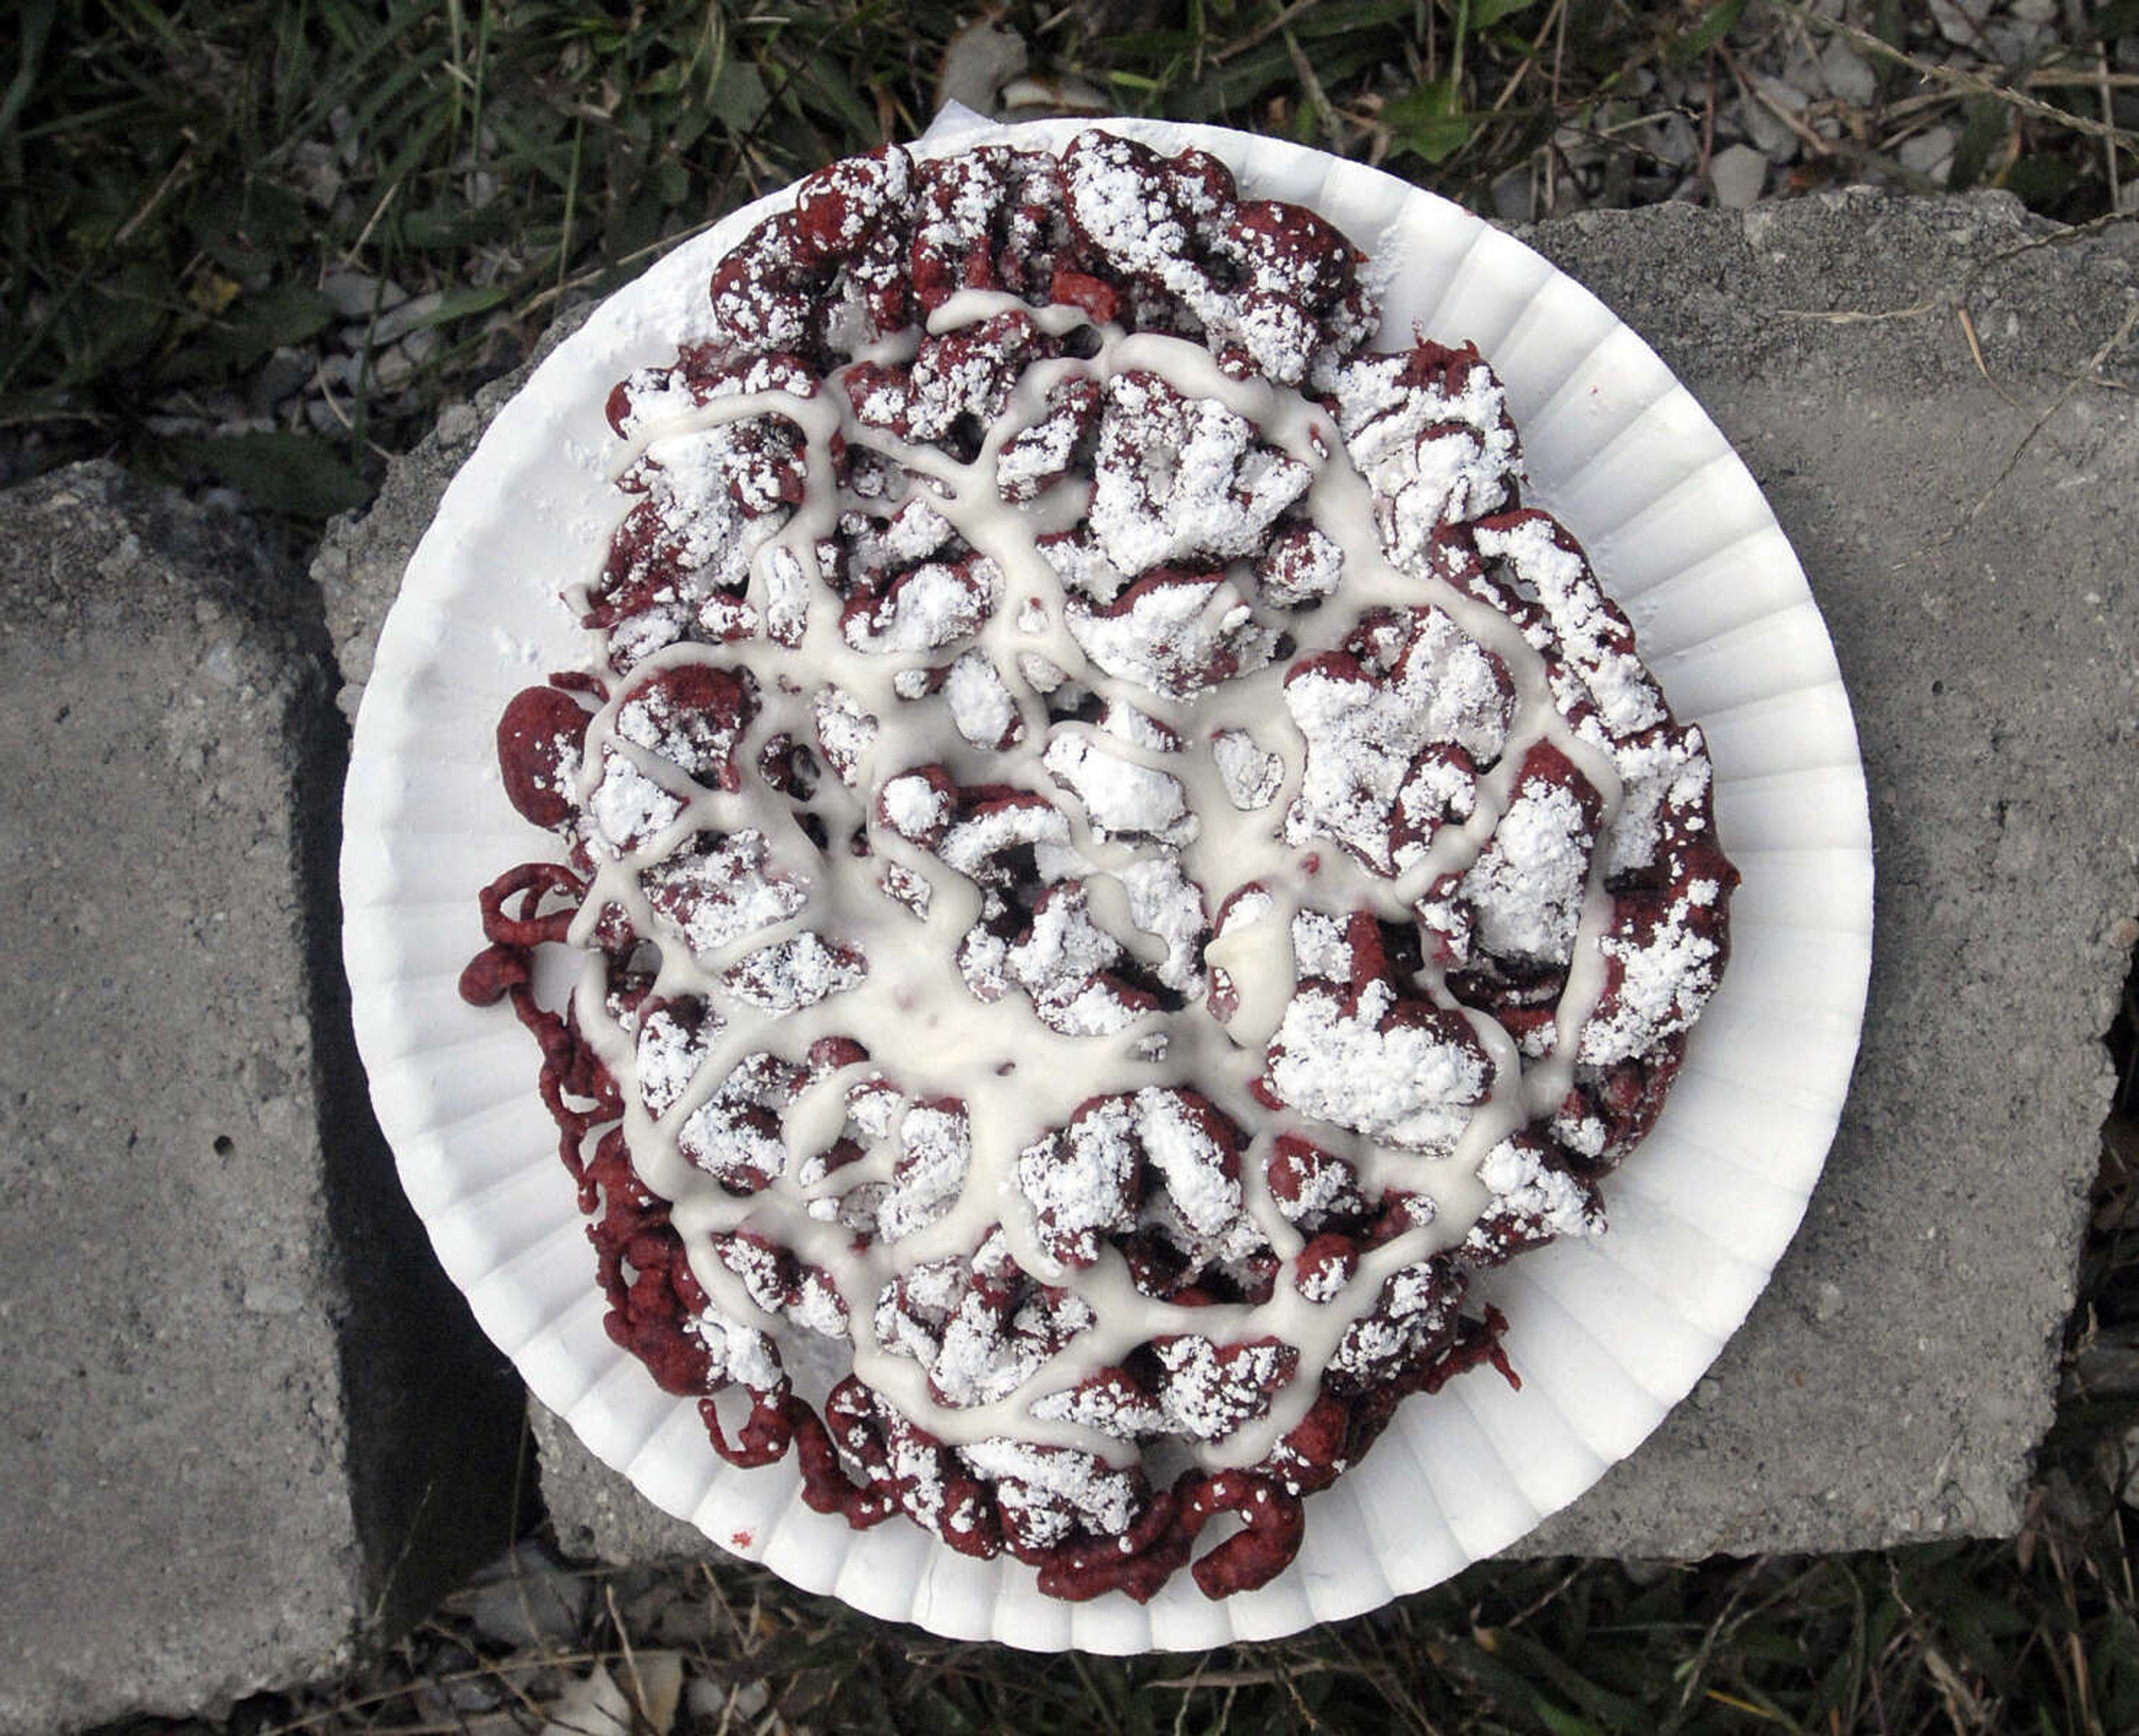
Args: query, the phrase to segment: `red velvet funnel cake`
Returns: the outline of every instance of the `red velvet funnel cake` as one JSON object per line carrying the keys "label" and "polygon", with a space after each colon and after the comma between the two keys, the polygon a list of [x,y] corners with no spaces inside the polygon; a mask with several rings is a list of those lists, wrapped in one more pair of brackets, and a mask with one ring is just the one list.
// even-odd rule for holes
{"label": "red velvet funnel cake", "polygon": [[[962,1552],[1028,1562],[1053,1596],[1150,1595],[1184,1564],[1212,1597],[1265,1583],[1297,1551],[1311,1494],[1361,1458],[1402,1400],[1501,1356],[1496,1313],[1465,1307],[1471,1275],[1551,1239],[1602,1230],[1601,1181],[1651,1126],[1725,961],[1733,870],[1714,839],[1702,736],[1674,719],[1573,537],[1520,499],[1520,454],[1498,380],[1471,346],[1372,350],[1377,315],[1346,238],[1306,208],[1243,199],[1221,164],[1089,132],[1060,156],[991,146],[926,163],[895,150],[831,167],[722,261],[709,285],[716,336],[619,383],[609,400],[621,517],[604,563],[568,596],[596,637],[594,664],[518,695],[497,729],[507,792],[561,848],[492,885],[466,995],[512,1003],[541,1045],[541,1088],[588,1216],[612,1333],[668,1390],[696,1395],[714,1446],[743,1464],[796,1455],[809,1503],[863,1528],[902,1514]],[[531,987],[535,948],[582,955],[570,1005],[546,1011]]]}

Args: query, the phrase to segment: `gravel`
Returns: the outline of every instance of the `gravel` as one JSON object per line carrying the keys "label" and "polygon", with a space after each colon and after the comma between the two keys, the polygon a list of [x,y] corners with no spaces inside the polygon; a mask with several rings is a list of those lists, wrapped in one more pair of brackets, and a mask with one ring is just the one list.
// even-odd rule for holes
{"label": "gravel", "polygon": [[1761,196],[1768,179],[1771,159],[1751,145],[1740,144],[1730,146],[1716,154],[1710,164],[1710,179],[1716,204],[1726,208],[1741,209],[1750,206]]}

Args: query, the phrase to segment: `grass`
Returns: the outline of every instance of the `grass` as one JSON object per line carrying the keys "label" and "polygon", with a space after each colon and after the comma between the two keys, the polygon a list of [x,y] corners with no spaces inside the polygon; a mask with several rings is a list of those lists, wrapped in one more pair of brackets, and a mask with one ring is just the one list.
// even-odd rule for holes
{"label": "grass", "polygon": [[414,390],[360,365],[328,430],[262,429],[235,480],[257,481],[268,459],[297,464],[301,486],[272,504],[307,517],[364,498],[380,455],[408,443],[444,395],[505,366],[532,341],[565,292],[600,290],[654,250],[764,186],[909,125],[909,111],[859,91],[916,87],[930,43],[890,26],[885,6],[849,4],[817,18],[670,5],[622,30],[601,11],[569,4],[262,0],[160,9],[150,0],[106,7],[31,0],[18,14],[22,62],[0,132],[0,169],[9,180],[0,419],[91,439],[149,460],[219,468],[221,451],[171,452],[152,405],[221,410],[274,353],[389,312],[384,306],[340,311],[321,288],[339,271],[439,296],[421,323],[435,339]]}
{"label": "grass", "polygon": [[[4,22],[14,68],[0,100],[0,451],[16,471],[99,451],[174,478],[233,484],[300,529],[368,498],[386,456],[418,438],[440,405],[509,367],[567,297],[600,293],[728,208],[833,157],[925,127],[944,50],[968,17],[935,3],[552,0],[17,0]],[[742,1567],[683,1584],[608,1575],[568,1646],[500,1650],[451,1606],[358,1680],[248,1703],[227,1722],[236,1731],[532,1729],[564,1684],[601,1662],[626,1684],[649,1651],[679,1650],[729,1697],[701,1728],[1172,1732],[2116,1731],[2139,1729],[2139,1609],[2118,1490],[2139,1390],[2117,1360],[2139,1341],[2139,1134],[2112,1123],[2057,1426],[2042,1454],[2034,1508],[2019,1541],[1647,1568],[1609,1562],[1488,1564],[1370,1617],[1274,1645],[1134,1662],[1030,1658],[889,1632]],[[1668,111],[1711,143],[1716,114],[1779,49],[1846,40],[1876,73],[1874,100],[1807,110],[1789,193],[1866,174],[1915,186],[1902,147],[1936,125],[1955,130],[1952,184],[2002,186],[2064,222],[2107,213],[2139,174],[2130,105],[2139,69],[2112,70],[2107,44],[2139,28],[2139,0],[2073,9],[2065,41],[2021,65],[1928,37],[1917,10],[1878,0],[1833,22],[1796,6],[1730,0],[1200,0],[1158,6],[999,7],[1045,67],[1083,76],[1123,111],[1221,122],[1317,143],[1490,209],[1512,187],[1544,212],[1566,196],[1619,204],[1683,191],[1647,142]],[[273,371],[324,359],[321,380],[277,396]],[[2121,1027],[2128,1112],[2133,1042]]]}
{"label": "grass", "polygon": [[[387,455],[409,445],[445,402],[509,367],[566,297],[600,293],[732,206],[846,151],[914,135],[928,123],[944,49],[967,19],[942,4],[849,0],[795,8],[742,0],[17,0],[15,72],[0,100],[0,431],[12,473],[98,451],[184,481],[224,481],[303,527],[369,498]],[[2139,27],[2139,0],[2116,0],[2068,43],[2021,66],[1952,51],[1928,61],[1892,0],[1858,8],[1861,26],[1744,0],[1193,0],[1175,4],[999,5],[1045,67],[1084,76],[1118,109],[1289,135],[1383,166],[1475,205],[1637,203],[1682,190],[1647,142],[1668,112],[1701,129],[1704,165],[1717,103],[1760,87],[1745,67],[1784,37],[1814,51],[1841,33],[1877,69],[1878,99],[1793,117],[1807,141],[1790,191],[1864,174],[1920,184],[1896,154],[1906,140],[1943,120],[1960,130],[1951,184],[2005,185],[2065,221],[2100,215],[2139,174],[2139,139],[2115,118],[2135,74],[2110,72],[2102,39]],[[412,342],[369,342],[400,291],[418,297]],[[324,343],[331,376],[272,388],[276,369],[309,370]],[[1658,74],[1682,75],[1685,95],[1658,96]],[[350,306],[349,283],[394,287]]]}

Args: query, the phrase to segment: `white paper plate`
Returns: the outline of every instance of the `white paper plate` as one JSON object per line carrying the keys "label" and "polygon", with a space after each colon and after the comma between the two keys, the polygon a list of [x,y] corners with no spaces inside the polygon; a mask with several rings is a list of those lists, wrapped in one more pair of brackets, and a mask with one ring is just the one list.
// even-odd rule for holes
{"label": "white paper plate", "polygon": [[[534,1084],[538,1055],[515,1020],[461,1003],[455,979],[481,945],[477,889],[553,841],[516,817],[502,796],[491,743],[503,704],[543,672],[584,664],[587,641],[556,599],[562,583],[598,563],[622,504],[607,481],[606,392],[630,368],[668,359],[703,311],[710,265],[786,194],[737,213],[605,304],[508,405],[448,492],[383,632],[358,724],[345,807],[345,939],[358,1035],[379,1118],[442,1261],[537,1396],[658,1504],[800,1586],[949,1636],[1124,1654],[1272,1637],[1368,1610],[1500,1550],[1635,1449],[1699,1379],[1758,1295],[1800,1219],[1833,1134],[1856,1054],[1870,956],[1872,874],[1867,803],[1852,714],[1823,625],[1793,553],[1744,464],[1657,356],[1598,301],[1532,252],[1443,200],[1325,154],[1214,129],[1123,121],[1116,129],[1171,150],[1192,142],[1231,163],[1246,194],[1314,206],[1375,259],[1390,338],[1475,339],[1507,385],[1538,502],[1564,517],[1639,628],[1644,654],[1680,716],[1701,722],[1714,748],[1720,835],[1745,875],[1734,909],[1734,959],[1656,1131],[1607,1187],[1613,1231],[1598,1243],[1557,1244],[1492,1273],[1481,1292],[1505,1308],[1520,1394],[1486,1373],[1407,1405],[1364,1464],[1311,1501],[1301,1556],[1272,1586],[1213,1604],[1182,1573],[1144,1608],[1118,1594],[1074,1606],[1042,1597],[1015,1561],[972,1562],[900,1520],[862,1533],[803,1506],[793,1462],[745,1473],[716,1457],[689,1401],[668,1397],[604,1336],[592,1255]],[[1052,122],[991,133],[1056,148],[1079,126]],[[919,148],[933,154],[972,141],[962,129]]]}

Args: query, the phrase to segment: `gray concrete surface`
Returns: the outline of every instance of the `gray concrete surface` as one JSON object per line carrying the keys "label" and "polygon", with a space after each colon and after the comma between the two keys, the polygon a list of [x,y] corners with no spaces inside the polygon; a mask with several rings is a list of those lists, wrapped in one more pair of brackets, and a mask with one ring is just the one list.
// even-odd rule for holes
{"label": "gray concrete surface", "polygon": [[360,1640],[416,1613],[508,1533],[497,1491],[511,1489],[516,1392],[427,1256],[365,1109],[331,971],[332,827],[342,762],[316,605],[240,522],[135,486],[113,467],[91,464],[0,493],[0,977],[11,988],[0,1038],[0,1731],[65,1729],[144,1710],[182,1713],[326,1670]]}
{"label": "gray concrete surface", "polygon": [[[2139,380],[2139,345],[2112,346],[2139,284],[2131,231],[2050,245],[2008,198],[1904,201],[1843,194],[1725,213],[1677,206],[1566,219],[1526,238],[1613,304],[1701,398],[1765,488],[1824,609],[1858,712],[1878,853],[1877,953],[1862,1056],[1842,1132],[1804,1228],[1756,1312],[1698,1391],[1639,1453],[1521,1547],[1527,1552],[1686,1557],[1720,1552],[1872,1547],[1910,1539],[2011,1532],[2019,1524],[2029,1455],[2049,1419],[2055,1340],[2071,1304],[2083,1207],[2109,1084],[2101,1040],[2139,929],[2139,416],[2129,391],[2086,381],[2094,365],[2124,389]],[[568,1550],[639,1561],[705,1549],[538,1413],[545,1497]],[[343,640],[380,612],[426,510],[475,428],[403,466],[378,513],[331,537],[321,566]]]}
{"label": "gray concrete surface", "polygon": [[[1676,208],[1549,224],[1530,238],[1640,329],[1709,409],[1760,481],[1804,562],[1829,626],[1856,711],[1872,799],[1877,880],[1872,987],[1857,1080],[1821,1188],[1768,1293],[1701,1389],[1637,1455],[1521,1547],[1525,1552],[1700,1553],[1857,1547],[2018,1529],[2030,1453],[2050,1420],[2057,1342],[2072,1302],[2084,1203],[2111,1086],[2102,1039],[2139,934],[2139,347],[2127,324],[2139,287],[2135,231],[2052,248],[2003,196],[1932,203],[1840,196],[1728,215]],[[2124,390],[2080,384],[2122,330],[2102,371]]]}
{"label": "gray concrete surface", "polygon": [[629,1483],[589,1453],[567,1423],[531,1396],[527,1406],[541,1467],[541,1488],[561,1551],[570,1557],[619,1563],[701,1557],[720,1557],[722,1552],[691,1524],[671,1516],[640,1496]]}

